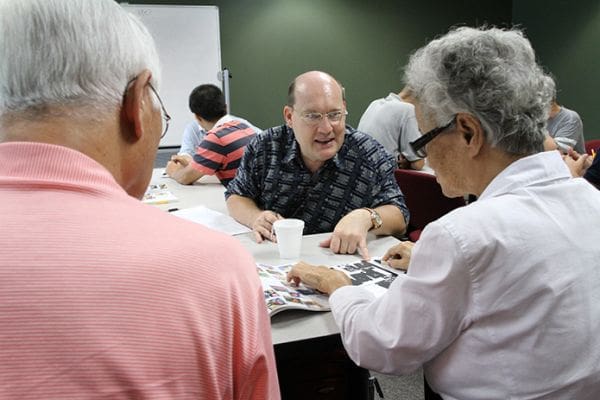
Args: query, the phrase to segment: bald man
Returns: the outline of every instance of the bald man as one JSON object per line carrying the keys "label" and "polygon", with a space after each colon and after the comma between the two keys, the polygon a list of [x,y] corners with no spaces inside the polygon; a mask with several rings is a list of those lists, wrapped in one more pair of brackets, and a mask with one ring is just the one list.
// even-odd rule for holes
{"label": "bald man", "polygon": [[324,247],[328,247],[335,253],[352,254],[358,251],[364,258],[368,258],[366,242],[367,233],[371,230],[378,235],[400,234],[405,231],[409,215],[403,196],[394,178],[395,161],[376,140],[345,125],[346,107],[342,85],[330,75],[319,71],[309,71],[295,78],[288,88],[288,100],[283,109],[284,125],[272,128],[256,136],[247,146],[236,176],[230,183],[226,192],[228,210],[234,218],[252,229],[258,242],[271,238],[272,223],[281,218],[299,218],[305,222],[304,234],[332,232],[331,236],[320,244]]}

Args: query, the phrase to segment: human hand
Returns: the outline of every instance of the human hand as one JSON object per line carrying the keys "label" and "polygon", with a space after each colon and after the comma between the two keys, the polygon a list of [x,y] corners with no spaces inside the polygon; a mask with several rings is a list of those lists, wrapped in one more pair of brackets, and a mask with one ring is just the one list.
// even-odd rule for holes
{"label": "human hand", "polygon": [[320,243],[320,247],[329,247],[334,253],[345,254],[354,254],[357,250],[364,260],[369,260],[368,250],[366,241],[367,233],[372,226],[370,214],[368,210],[364,209],[358,209],[349,213],[340,220],[334,229],[334,231],[330,237]]}
{"label": "human hand", "polygon": [[257,243],[261,243],[265,239],[272,240],[270,241],[276,242],[276,238],[273,234],[273,223],[278,220],[284,218],[279,214],[269,210],[264,211],[260,212],[252,224],[252,229]]}
{"label": "human hand", "polygon": [[173,155],[170,160],[167,164],[165,170],[166,174],[170,176],[170,177],[174,177],[174,174],[178,171],[183,169],[189,164],[190,160],[188,156],[182,155]]}
{"label": "human hand", "polygon": [[329,295],[330,294],[340,287],[344,286],[351,285],[351,280],[346,274],[341,271],[322,266],[314,266],[303,262],[299,262],[293,266],[287,275],[287,281],[293,281],[297,286],[301,281],[307,286],[314,288]]}
{"label": "human hand", "polygon": [[390,266],[396,269],[407,270],[410,260],[413,246],[414,247],[415,243],[409,241],[405,241],[397,244],[389,249],[382,258],[382,261],[386,262]]}
{"label": "human hand", "polygon": [[575,151],[570,148],[567,154],[563,155],[563,159],[570,171],[573,177],[582,177],[591,165],[593,160],[588,154],[584,154],[580,155]]}

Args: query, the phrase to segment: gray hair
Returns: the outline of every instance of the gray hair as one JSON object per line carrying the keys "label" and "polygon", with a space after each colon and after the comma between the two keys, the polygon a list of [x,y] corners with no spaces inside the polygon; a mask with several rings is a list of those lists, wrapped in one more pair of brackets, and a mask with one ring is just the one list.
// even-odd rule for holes
{"label": "gray hair", "polygon": [[496,28],[474,28],[462,27],[453,30],[418,50],[412,55],[405,71],[405,82],[423,110],[424,115],[441,125],[449,122],[456,113],[469,113],[478,118],[485,132],[487,141],[493,146],[513,155],[529,155],[542,150],[550,104],[554,89],[554,82],[535,61],[535,54],[530,43],[519,30],[504,30]]}
{"label": "gray hair", "polygon": [[128,82],[145,69],[149,69],[153,75],[153,84],[158,86],[160,79],[160,67],[154,42],[149,32],[136,17],[128,13],[113,0],[0,0],[0,115],[11,113],[29,113],[33,115],[43,112],[50,106],[91,107],[98,111],[108,111],[117,107],[121,102]]}

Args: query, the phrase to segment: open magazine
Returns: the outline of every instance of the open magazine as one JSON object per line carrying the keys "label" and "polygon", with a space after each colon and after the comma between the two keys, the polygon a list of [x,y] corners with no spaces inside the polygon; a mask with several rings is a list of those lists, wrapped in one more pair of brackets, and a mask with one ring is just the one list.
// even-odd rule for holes
{"label": "open magazine", "polygon": [[[301,284],[297,286],[291,282],[287,282],[287,273],[293,265],[272,266],[258,263],[257,268],[263,287],[267,309],[270,316],[284,310],[295,309],[313,311],[330,311],[328,296]],[[380,260],[376,259],[371,261],[358,261],[353,263],[338,265],[331,267],[342,271],[348,275],[355,286],[361,285],[378,297],[384,293],[396,277],[405,272],[393,269],[382,264]]]}

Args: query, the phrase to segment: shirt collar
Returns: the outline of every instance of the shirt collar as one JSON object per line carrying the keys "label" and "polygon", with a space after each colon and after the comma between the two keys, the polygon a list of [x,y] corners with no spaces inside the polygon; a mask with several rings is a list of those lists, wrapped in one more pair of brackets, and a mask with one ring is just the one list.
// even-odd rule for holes
{"label": "shirt collar", "polygon": [[[300,149],[298,143],[295,139],[293,129],[285,125],[283,126],[284,132],[286,149],[288,149],[282,160],[285,163],[289,163],[296,159],[303,165]],[[333,158],[325,162],[324,167],[332,164],[339,168],[343,168],[346,162],[345,157],[349,150],[348,137],[354,130],[348,125],[346,125],[344,141],[340,149]]]}
{"label": "shirt collar", "polygon": [[527,186],[544,186],[559,181],[570,179],[572,178],[569,170],[558,151],[547,151],[524,157],[513,162],[496,176],[485,189],[479,198],[496,197]]}

